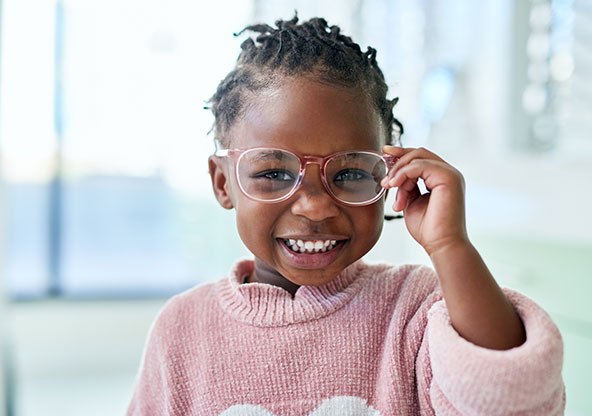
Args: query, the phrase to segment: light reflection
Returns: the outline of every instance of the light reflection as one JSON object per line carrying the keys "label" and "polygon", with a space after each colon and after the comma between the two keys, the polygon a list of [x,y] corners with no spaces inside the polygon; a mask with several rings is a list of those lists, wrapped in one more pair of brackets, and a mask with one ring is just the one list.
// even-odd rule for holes
{"label": "light reflection", "polygon": [[528,69],[528,76],[529,80],[535,83],[543,83],[549,81],[549,67],[547,63],[543,61],[539,61],[537,62],[530,62]]}
{"label": "light reflection", "polygon": [[530,15],[530,24],[532,28],[541,29],[546,29],[550,26],[552,18],[552,11],[551,6],[547,3],[540,3],[535,5],[531,8]]}
{"label": "light reflection", "polygon": [[550,47],[550,39],[548,33],[533,32],[529,37],[527,43],[527,53],[530,59],[544,59],[548,56]]}
{"label": "light reflection", "polygon": [[540,84],[529,84],[525,89],[523,93],[522,99],[523,107],[526,112],[533,114],[538,113],[544,110],[547,100],[547,92],[544,86]]}
{"label": "light reflection", "polygon": [[561,52],[552,57],[550,64],[551,73],[554,80],[560,82],[567,81],[572,75],[574,71],[574,60],[572,54],[565,52]]}

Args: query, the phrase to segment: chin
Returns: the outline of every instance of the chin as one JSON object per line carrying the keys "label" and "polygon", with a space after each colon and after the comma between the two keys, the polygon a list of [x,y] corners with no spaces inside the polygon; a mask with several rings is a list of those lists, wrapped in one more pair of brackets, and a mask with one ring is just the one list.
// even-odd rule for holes
{"label": "chin", "polygon": [[284,276],[289,280],[295,284],[302,286],[321,286],[328,283],[334,279],[339,275],[343,269],[337,271],[333,271],[322,269],[310,269],[306,270],[301,270],[297,272],[288,272]]}

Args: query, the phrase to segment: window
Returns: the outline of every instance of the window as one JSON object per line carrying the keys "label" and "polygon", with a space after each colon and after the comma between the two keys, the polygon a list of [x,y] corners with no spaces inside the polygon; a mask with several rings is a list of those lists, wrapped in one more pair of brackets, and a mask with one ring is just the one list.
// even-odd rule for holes
{"label": "window", "polygon": [[245,252],[237,238],[232,215],[220,209],[212,197],[206,159],[213,149],[208,132],[214,119],[203,108],[222,76],[230,70],[238,54],[240,41],[231,36],[251,20],[251,2],[218,1],[203,7],[200,2],[174,1],[84,1],[4,0],[2,20],[1,119],[0,130],[6,223],[6,272],[9,292],[20,297],[43,296],[49,293],[70,296],[172,292],[224,274],[234,259]]}
{"label": "window", "polygon": [[590,67],[592,60],[592,52],[589,47],[592,36],[588,28],[592,17],[592,9],[587,2],[572,0],[542,0],[517,3],[515,8],[516,20],[524,23],[515,27],[514,101],[515,107],[513,122],[515,130],[520,133],[519,147],[538,152],[551,150],[570,157],[585,155],[592,155],[592,144],[588,133],[592,127],[592,122],[586,113],[586,105],[592,98]]}
{"label": "window", "polygon": [[[592,156],[591,122],[585,111],[592,96],[590,37],[592,10],[585,1],[567,0],[414,2],[382,0],[307,2],[240,1],[224,0],[206,4],[184,0],[165,1],[115,0],[4,0],[1,26],[0,139],[5,208],[5,267],[10,293],[29,298],[51,294],[71,296],[130,295],[176,292],[197,283],[222,277],[236,258],[247,254],[235,231],[233,213],[222,210],[213,199],[205,161],[214,148],[207,134],[213,120],[203,103],[212,95],[220,79],[233,67],[242,39],[231,36],[249,23],[291,17],[297,8],[302,19],[321,14],[353,36],[364,48],[372,44],[389,83],[390,97],[401,96],[395,115],[406,125],[405,146],[428,146],[439,152],[452,149],[456,157],[465,150],[471,161],[475,152],[486,156],[511,150]],[[479,221],[490,226],[492,204],[481,204],[471,211]],[[499,206],[518,213],[516,195],[489,195],[506,201]],[[400,242],[401,261],[410,261]]]}

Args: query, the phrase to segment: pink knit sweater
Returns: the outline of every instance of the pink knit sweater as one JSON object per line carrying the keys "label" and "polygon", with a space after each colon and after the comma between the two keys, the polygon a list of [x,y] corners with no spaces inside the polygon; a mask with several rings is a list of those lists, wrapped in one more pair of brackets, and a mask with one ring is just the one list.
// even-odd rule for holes
{"label": "pink knit sweater", "polygon": [[559,331],[548,315],[530,299],[510,290],[504,291],[520,315],[526,328],[527,340],[523,345],[506,351],[491,350],[477,346],[461,338],[452,327],[434,270],[426,267],[410,265],[397,267],[356,262],[325,286],[300,286],[293,299],[283,288],[261,283],[242,283],[254,266],[252,259],[236,263],[229,277],[214,283],[203,284],[176,296],[167,302],[152,327],[127,415],[301,416],[354,415],[558,415],[564,412],[565,392],[561,375],[563,346]]}

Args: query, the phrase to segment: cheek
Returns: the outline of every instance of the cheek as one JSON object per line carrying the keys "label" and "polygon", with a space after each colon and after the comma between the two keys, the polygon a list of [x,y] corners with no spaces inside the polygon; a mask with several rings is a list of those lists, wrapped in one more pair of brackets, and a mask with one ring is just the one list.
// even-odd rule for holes
{"label": "cheek", "polygon": [[373,214],[374,218],[374,231],[375,239],[378,240],[382,231],[384,223],[384,202],[381,198],[381,200],[377,202],[374,206],[375,210]]}
{"label": "cheek", "polygon": [[268,205],[252,202],[242,195],[237,198],[235,207],[237,228],[240,237],[244,244],[252,253],[257,254],[269,247],[272,240],[270,237],[274,222],[278,215],[273,205]]}
{"label": "cheek", "polygon": [[381,200],[367,207],[362,208],[364,211],[353,217],[356,230],[356,234],[358,234],[360,239],[372,245],[374,245],[380,236],[384,222],[384,202],[381,198]]}

